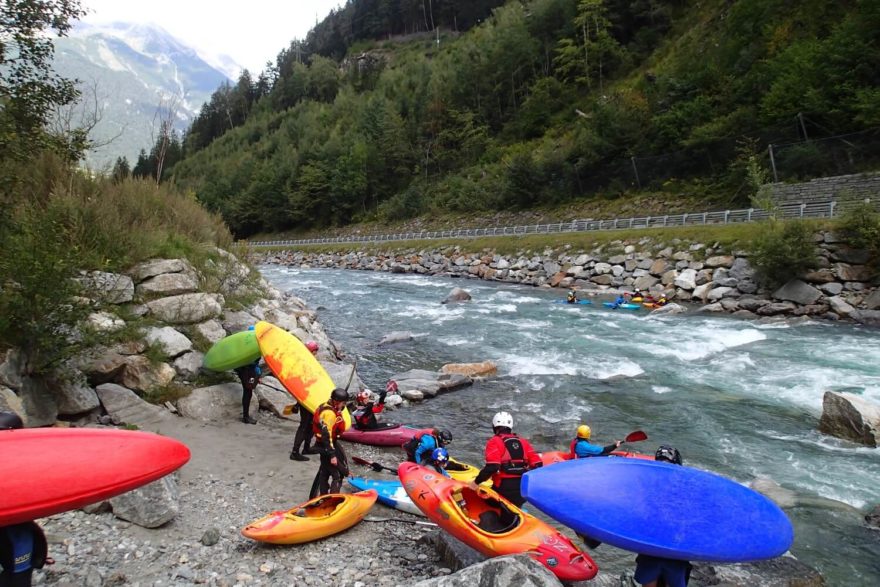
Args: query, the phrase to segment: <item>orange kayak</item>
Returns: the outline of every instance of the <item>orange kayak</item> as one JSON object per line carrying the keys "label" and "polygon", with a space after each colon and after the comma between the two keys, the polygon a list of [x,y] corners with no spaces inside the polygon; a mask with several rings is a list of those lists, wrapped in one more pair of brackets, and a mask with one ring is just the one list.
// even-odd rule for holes
{"label": "orange kayak", "polygon": [[[544,466],[566,461],[571,459],[569,451],[547,451],[540,454],[541,459]],[[650,460],[654,460],[654,456],[646,454],[621,450],[616,450],[610,453],[610,456]]]}
{"label": "orange kayak", "polygon": [[475,492],[469,484],[446,477],[413,463],[407,462],[398,466],[398,473],[405,490],[415,504],[432,521],[456,538],[489,557],[525,553],[544,565],[562,581],[573,582],[591,579],[599,572],[595,562],[573,544],[569,538],[540,520],[516,507],[492,490],[481,487]]}
{"label": "orange kayak", "polygon": [[320,496],[286,511],[277,511],[252,522],[241,531],[242,535],[253,540],[275,544],[297,544],[309,542],[330,536],[346,530],[361,521],[376,501],[378,494],[372,489],[352,494],[329,494]]}

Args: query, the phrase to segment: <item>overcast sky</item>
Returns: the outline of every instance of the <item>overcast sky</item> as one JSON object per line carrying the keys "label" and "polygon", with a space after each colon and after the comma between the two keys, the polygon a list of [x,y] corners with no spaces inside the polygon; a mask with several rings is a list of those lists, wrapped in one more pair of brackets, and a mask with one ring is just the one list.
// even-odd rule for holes
{"label": "overcast sky", "polygon": [[212,54],[226,54],[253,73],[263,71],[266,61],[273,61],[279,52],[287,47],[293,38],[303,38],[314,25],[344,0],[247,0],[243,2],[223,2],[200,0],[82,0],[82,5],[89,13],[83,20],[92,24],[120,21],[135,23],[155,23],[188,45]]}

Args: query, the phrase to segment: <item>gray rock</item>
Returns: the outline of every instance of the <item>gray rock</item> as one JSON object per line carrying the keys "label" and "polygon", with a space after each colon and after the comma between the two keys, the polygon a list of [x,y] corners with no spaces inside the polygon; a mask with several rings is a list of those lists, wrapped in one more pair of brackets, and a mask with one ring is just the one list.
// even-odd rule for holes
{"label": "gray rock", "polygon": [[711,301],[717,301],[727,296],[731,292],[735,291],[735,289],[731,287],[717,287],[710,290],[706,298]]}
{"label": "gray rock", "polygon": [[692,583],[699,585],[716,585],[728,587],[751,587],[759,585],[763,587],[825,587],[825,580],[818,571],[808,566],[791,556],[781,556],[773,559],[751,563],[744,563],[724,565],[709,565],[700,563],[696,564],[692,575],[693,579]]}
{"label": "gray rock", "polygon": [[22,377],[27,371],[26,359],[23,354],[19,349],[14,348],[7,350],[0,363],[0,384],[7,386],[13,389],[19,389],[22,384]]}
{"label": "gray rock", "polygon": [[820,432],[876,448],[880,439],[880,407],[854,394],[826,391],[823,397],[823,411],[819,424]]}
{"label": "gray rock", "polygon": [[818,270],[809,272],[802,277],[806,282],[817,284],[830,283],[836,280],[834,273],[829,269],[820,269]]}
{"label": "gray rock", "polygon": [[[240,383],[225,383],[193,390],[189,395],[177,401],[177,408],[181,416],[205,422],[218,422],[238,420],[242,417],[242,407],[241,400],[243,391]],[[249,415],[253,420],[259,416],[259,401],[251,401]]]}
{"label": "gray rock", "polygon": [[651,311],[651,315],[671,315],[684,313],[687,311],[685,307],[675,303],[669,303],[661,307],[656,308]]}
{"label": "gray rock", "polygon": [[212,546],[216,545],[219,541],[220,537],[220,533],[219,529],[215,527],[212,527],[206,530],[200,540],[201,543],[206,546]]}
{"label": "gray rock", "polygon": [[256,395],[259,399],[259,407],[271,412],[280,418],[286,418],[284,411],[286,407],[296,404],[296,402],[291,395],[287,392],[279,381],[271,376],[263,376],[255,391]]}
{"label": "gray rock", "polygon": [[178,375],[184,379],[191,380],[198,376],[201,371],[202,364],[204,359],[204,354],[197,351],[188,352],[176,358],[173,363],[173,366]]}
{"label": "gray rock", "polygon": [[765,299],[748,297],[743,297],[738,300],[740,308],[748,311],[755,312],[760,308],[766,305],[770,304],[770,301]]}
{"label": "gray rock", "polygon": [[674,280],[674,285],[679,288],[690,291],[695,289],[697,287],[696,282],[696,278],[697,272],[693,269],[684,269]]}
{"label": "gray rock", "polygon": [[0,385],[0,411],[14,412],[21,417],[26,428],[28,425],[27,419],[21,400],[16,393],[7,387]]}
{"label": "gray rock", "polygon": [[814,287],[798,279],[792,279],[773,293],[774,299],[791,301],[801,305],[807,305],[815,303],[822,295],[820,291]]}
{"label": "gray rock", "polygon": [[222,322],[222,327],[229,333],[235,333],[247,330],[251,326],[255,325],[258,320],[257,317],[247,312],[242,311],[232,312],[227,311],[223,313]]}
{"label": "gray rock", "polygon": [[747,258],[741,257],[737,257],[729,269],[728,274],[733,278],[740,280],[753,279],[755,272],[751,266]]}
{"label": "gray rock", "polygon": [[119,304],[130,302],[134,299],[134,285],[130,276],[99,271],[83,272],[77,280],[83,288],[83,293],[93,300],[104,303]]}
{"label": "gray rock", "polygon": [[650,275],[646,275],[638,278],[634,281],[633,286],[647,291],[655,285],[659,283],[658,279]]}
{"label": "gray rock", "polygon": [[828,300],[831,310],[840,316],[848,317],[855,309],[841,297],[837,296],[831,296]]}
{"label": "gray rock", "polygon": [[100,403],[97,395],[93,388],[89,386],[84,376],[78,372],[63,375],[56,378],[53,385],[56,395],[59,415],[68,416],[76,415],[91,411],[99,407]]}
{"label": "gray rock", "polygon": [[741,281],[736,284],[737,290],[745,294],[755,294],[758,290],[758,285],[751,281]]}
{"label": "gray rock", "polygon": [[134,490],[109,499],[115,516],[146,528],[156,528],[174,519],[179,510],[179,494],[177,486],[176,475],[172,474]]}
{"label": "gray rock", "polygon": [[134,355],[125,357],[123,370],[117,376],[116,381],[127,388],[142,392],[145,392],[158,387],[163,387],[171,383],[176,375],[176,371],[167,363],[154,364],[144,355]]}
{"label": "gray rock", "polygon": [[147,305],[152,313],[158,319],[173,324],[190,324],[204,321],[220,316],[224,300],[223,296],[219,294],[194,293],[162,298],[148,302]]}
{"label": "gray rock", "polygon": [[[877,310],[880,306],[880,289],[877,289],[869,295],[863,302],[865,309],[870,310]],[[836,293],[840,293],[839,291]]]}
{"label": "gray rock", "polygon": [[670,265],[666,259],[660,258],[653,262],[649,269],[649,274],[656,276],[660,276],[670,269]]}
{"label": "gray rock", "polygon": [[33,427],[47,426],[55,423],[58,415],[58,409],[56,396],[50,389],[50,383],[42,377],[34,376],[24,376],[22,380],[22,384],[18,393],[28,426]]}
{"label": "gray rock", "polygon": [[136,287],[136,293],[140,296],[146,297],[169,296],[195,292],[199,290],[199,285],[196,279],[191,275],[184,273],[168,273],[155,276],[143,282]]}
{"label": "gray rock", "polygon": [[406,389],[408,390],[401,391],[400,395],[405,399],[409,401],[421,401],[425,398],[425,393],[416,389]]}
{"label": "gray rock", "polygon": [[701,307],[696,311],[699,313],[719,313],[724,312],[724,309],[720,302],[716,302],[711,304],[705,305]]}
{"label": "gray rock", "polygon": [[178,273],[186,271],[194,273],[194,270],[189,263],[180,259],[154,259],[138,264],[127,272],[135,282],[139,283],[147,279],[161,274]]}
{"label": "gray rock", "polygon": [[472,299],[471,295],[466,291],[457,287],[453,289],[441,303],[447,303],[464,301],[468,301]]}
{"label": "gray rock", "polygon": [[706,259],[704,263],[706,267],[714,268],[719,267],[731,268],[733,265],[736,258],[731,255],[720,255],[718,256],[713,256]]}
{"label": "gray rock", "polygon": [[174,328],[166,326],[161,328],[153,327],[147,328],[144,333],[145,340],[151,345],[161,347],[169,358],[173,358],[192,350],[192,342],[184,335]]}
{"label": "gray rock", "polygon": [[381,340],[378,343],[379,346],[383,346],[403,342],[412,341],[414,337],[413,333],[409,331],[394,331],[383,336]]}
{"label": "gray rock", "polygon": [[867,325],[867,326],[880,327],[880,310],[857,310],[852,312],[850,317],[857,322]]}
{"label": "gray rock", "polygon": [[353,399],[359,390],[365,387],[356,370],[356,366],[343,363],[339,363],[324,361],[319,361],[333,381],[335,386],[345,389]]}
{"label": "gray rock", "polygon": [[796,307],[793,303],[789,301],[773,303],[766,304],[757,309],[756,313],[762,316],[775,316],[775,315],[792,313]]}
{"label": "gray rock", "polygon": [[118,425],[127,424],[132,424],[142,427],[147,427],[174,417],[164,409],[146,402],[129,389],[116,384],[106,383],[96,387],[96,392],[101,403],[114,424]]}
{"label": "gray rock", "polygon": [[852,264],[862,265],[867,263],[870,261],[871,255],[869,251],[862,249],[854,249],[844,245],[840,245],[832,248],[831,258],[835,261],[839,261]]}
{"label": "gray rock", "polygon": [[217,320],[212,319],[195,325],[193,327],[194,331],[208,341],[213,344],[224,338],[227,334],[221,323]]}
{"label": "gray rock", "polygon": [[471,587],[476,586],[511,587],[558,587],[562,584],[548,569],[528,555],[520,554],[499,557],[490,559],[472,566],[467,567],[451,575],[438,577],[416,583],[414,587]]}
{"label": "gray rock", "polygon": [[839,280],[844,281],[865,282],[871,280],[874,276],[874,271],[866,265],[851,265],[843,263],[835,263],[834,268]]}
{"label": "gray rock", "polygon": [[114,314],[106,311],[92,312],[87,318],[86,321],[89,326],[96,331],[102,333],[113,332],[119,330],[125,326],[125,321]]}
{"label": "gray rock", "polygon": [[869,527],[876,528],[880,529],[880,505],[876,505],[868,514],[864,516],[866,523]]}
{"label": "gray rock", "polygon": [[603,275],[611,273],[612,269],[610,264],[605,262],[600,262],[595,264],[593,268],[593,272],[597,275]]}

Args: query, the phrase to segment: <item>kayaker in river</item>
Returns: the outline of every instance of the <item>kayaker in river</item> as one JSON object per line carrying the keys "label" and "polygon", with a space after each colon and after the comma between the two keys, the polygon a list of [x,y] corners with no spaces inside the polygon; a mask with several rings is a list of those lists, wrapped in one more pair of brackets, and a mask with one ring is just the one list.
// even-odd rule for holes
{"label": "kayaker in river", "polygon": [[520,489],[522,475],[529,470],[542,466],[541,458],[527,439],[518,436],[512,432],[514,418],[507,412],[497,412],[493,418],[492,423],[494,435],[488,440],[485,450],[485,464],[473,482],[473,489],[491,477],[493,482],[493,489],[515,505],[520,506],[525,502]]}
{"label": "kayaker in river", "polygon": [[397,392],[397,384],[393,380],[389,380],[385,389],[379,394],[378,401],[374,403],[372,400],[372,393],[368,390],[361,390],[357,396],[357,403],[353,412],[353,423],[356,429],[361,430],[374,430],[381,427],[375,415],[382,412],[384,408],[387,393],[392,390]]}
{"label": "kayaker in river", "polygon": [[349,474],[346,455],[341,443],[337,441],[345,428],[345,422],[342,415],[349,394],[343,389],[335,388],[331,393],[329,402],[322,404],[316,409],[313,419],[313,430],[316,442],[316,447],[320,452],[320,465],[310,492],[310,499],[328,493],[338,493],[341,487],[342,479]]}
{"label": "kayaker in river", "polygon": [[577,429],[577,434],[570,444],[570,454],[571,458],[583,458],[607,455],[618,448],[623,442],[619,440],[607,446],[603,447],[590,443],[591,433],[591,427],[585,424],[581,424]]}
{"label": "kayaker in river", "polygon": [[[636,569],[633,577],[635,581],[644,587],[687,587],[693,566],[687,561],[650,556],[640,553],[636,558]],[[683,461],[678,450],[671,446],[661,445],[655,453],[655,460],[681,465]]]}
{"label": "kayaker in river", "polygon": [[412,439],[402,446],[407,453],[407,460],[413,462],[424,465],[428,464],[433,450],[437,448],[445,447],[452,442],[452,435],[449,430],[434,429],[428,432],[415,435]]}
{"label": "kayaker in river", "polygon": [[449,456],[447,449],[440,447],[442,448],[437,448],[432,451],[429,462],[429,467],[433,469],[447,477],[451,477],[447,471],[465,471],[468,467],[459,463],[451,462]]}
{"label": "kayaker in river", "polygon": [[574,304],[578,301],[577,299],[576,292],[574,289],[570,289],[567,295],[566,302],[570,304]]}
{"label": "kayaker in river", "polygon": [[[307,461],[310,459],[304,454],[318,454],[319,451],[312,449],[310,445],[312,438],[312,426],[313,414],[302,405],[297,404],[294,409],[300,412],[300,422],[296,432],[293,446],[289,458],[296,461]],[[304,346],[313,354],[311,355],[316,356],[319,349],[318,344],[314,341],[307,341]]]}

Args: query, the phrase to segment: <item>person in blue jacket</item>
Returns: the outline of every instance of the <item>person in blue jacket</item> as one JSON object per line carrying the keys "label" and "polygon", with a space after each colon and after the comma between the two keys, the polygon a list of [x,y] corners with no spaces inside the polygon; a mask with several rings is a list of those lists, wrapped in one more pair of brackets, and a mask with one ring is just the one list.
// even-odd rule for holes
{"label": "person in blue jacket", "polygon": [[617,308],[622,305],[627,303],[626,299],[623,295],[619,295],[614,302],[614,308]]}
{"label": "person in blue jacket", "polygon": [[591,434],[591,428],[585,424],[581,424],[577,430],[577,435],[570,445],[570,457],[573,459],[608,455],[623,443],[619,440],[605,447],[595,445],[590,442]]}
{"label": "person in blue jacket", "polygon": [[432,450],[429,462],[429,467],[434,469],[439,473],[447,477],[450,477],[448,471],[463,471],[467,469],[465,465],[454,462],[450,462],[449,454],[446,448],[441,447]]}
{"label": "person in blue jacket", "polygon": [[433,450],[437,448],[445,447],[452,442],[452,435],[449,430],[434,429],[429,432],[422,433],[415,436],[403,446],[407,453],[407,460],[423,465],[428,463]]}

